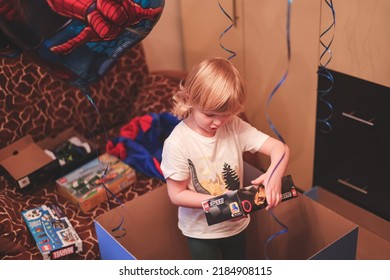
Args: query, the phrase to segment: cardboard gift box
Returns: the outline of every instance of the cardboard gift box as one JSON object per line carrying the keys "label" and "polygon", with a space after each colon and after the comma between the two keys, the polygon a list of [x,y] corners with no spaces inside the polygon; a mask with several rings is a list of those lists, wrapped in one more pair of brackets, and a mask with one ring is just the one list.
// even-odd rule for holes
{"label": "cardboard gift box", "polygon": [[[226,221],[265,208],[267,205],[264,186],[252,185],[244,188],[228,192],[222,195],[214,197],[201,203],[205,214],[208,225],[211,225]],[[291,175],[288,175],[282,178],[282,201],[284,201],[297,197],[298,193],[294,185]]]}
{"label": "cardboard gift box", "polygon": [[[300,195],[286,203],[282,203],[273,210],[274,215],[288,227],[288,231],[275,237],[266,248],[266,243],[269,238],[283,229],[268,211],[256,211],[250,214],[250,224],[246,230],[247,250],[247,259],[266,259],[265,251],[269,258],[277,260],[333,259],[337,260],[346,259],[355,259],[356,255],[358,232],[358,226],[350,221],[304,195]],[[99,216],[94,222],[101,256],[105,260],[111,259],[167,260],[191,259],[188,247],[187,241],[178,228],[177,206],[173,205],[169,198],[166,185],[136,198]],[[244,182],[250,182],[253,178],[257,178],[261,172],[249,165],[244,170]]]}
{"label": "cardboard gift box", "polygon": [[[19,189],[23,189],[33,185],[40,185],[64,175],[88,161],[98,156],[98,149],[91,143],[71,128],[70,128],[53,137],[49,137],[36,143],[30,134],[20,139],[0,150],[0,165],[2,170],[8,179],[16,185]],[[60,164],[59,159],[54,158],[44,151],[55,151],[59,146],[68,141],[72,137],[77,137],[81,142],[86,143],[90,146],[90,152],[84,154],[76,160],[66,162],[66,164]]]}
{"label": "cardboard gift box", "polygon": [[[266,248],[266,243],[269,238],[283,229],[274,219],[268,211],[257,211],[250,214],[251,220],[249,226],[246,230],[247,250],[247,259],[267,259],[265,253],[266,251],[269,259],[279,260],[332,259],[338,260],[345,259],[355,259],[356,255],[358,232],[358,226],[350,221],[304,195],[300,195],[286,203],[282,203],[273,209],[274,215],[288,227],[288,231],[274,238]],[[121,259],[156,260],[191,259],[186,238],[181,233],[177,225],[177,207],[173,205],[169,199],[166,187],[163,186],[125,203],[122,207],[117,207],[99,216],[95,221],[95,227],[101,256],[103,260]],[[115,231],[119,224],[121,230]]]}
{"label": "cardboard gift box", "polygon": [[57,206],[53,204],[49,205],[42,205],[35,208],[22,211],[22,216],[41,253],[44,259],[58,259],[68,255],[82,252],[82,242],[69,220]]}
{"label": "cardboard gift box", "polygon": [[70,173],[56,180],[57,188],[58,192],[80,208],[84,212],[88,212],[99,204],[104,201],[113,194],[116,194],[129,187],[136,182],[136,173],[134,169],[116,157],[107,153],[105,153],[76,169]]}

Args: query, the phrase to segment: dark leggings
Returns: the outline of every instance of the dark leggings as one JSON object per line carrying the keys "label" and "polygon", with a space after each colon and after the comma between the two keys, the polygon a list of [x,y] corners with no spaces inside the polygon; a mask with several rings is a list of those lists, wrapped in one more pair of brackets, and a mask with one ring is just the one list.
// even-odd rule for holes
{"label": "dark leggings", "polygon": [[215,260],[219,259],[236,260],[241,260],[245,259],[246,249],[245,232],[240,233],[231,237],[216,239],[200,239],[188,237],[187,238],[192,258],[192,259],[197,260]]}

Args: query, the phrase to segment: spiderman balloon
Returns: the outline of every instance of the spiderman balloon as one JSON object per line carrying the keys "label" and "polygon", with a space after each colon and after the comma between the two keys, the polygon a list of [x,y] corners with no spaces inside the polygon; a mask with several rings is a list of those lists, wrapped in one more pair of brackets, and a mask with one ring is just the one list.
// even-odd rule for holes
{"label": "spiderman balloon", "polygon": [[69,84],[82,88],[99,80],[113,67],[118,58],[128,49],[132,47],[147,36],[160,18],[164,5],[164,0],[11,0],[0,0],[0,56],[15,57],[22,53],[28,56],[40,66],[45,67],[48,71]]}

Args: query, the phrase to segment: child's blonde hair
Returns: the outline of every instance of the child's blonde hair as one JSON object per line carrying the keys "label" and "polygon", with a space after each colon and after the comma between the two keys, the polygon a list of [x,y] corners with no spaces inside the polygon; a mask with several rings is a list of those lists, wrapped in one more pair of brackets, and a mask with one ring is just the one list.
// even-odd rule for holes
{"label": "child's blonde hair", "polygon": [[198,109],[204,112],[211,112],[217,114],[225,114],[236,115],[243,111],[246,95],[246,90],[244,84],[238,71],[230,61],[222,58],[209,58],[204,60],[199,64],[193,68],[184,81],[180,85],[180,90],[173,96],[174,104],[173,113],[180,118],[186,118],[190,113],[192,108]]}

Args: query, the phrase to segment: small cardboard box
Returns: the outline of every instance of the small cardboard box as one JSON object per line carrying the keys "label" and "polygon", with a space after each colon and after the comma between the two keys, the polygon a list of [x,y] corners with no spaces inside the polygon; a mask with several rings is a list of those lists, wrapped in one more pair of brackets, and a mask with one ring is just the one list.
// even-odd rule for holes
{"label": "small cardboard box", "polygon": [[[208,225],[211,225],[226,221],[240,216],[248,214],[266,207],[267,205],[264,186],[258,186],[252,185],[239,190],[228,192],[224,194],[202,202],[202,206],[205,214]],[[291,175],[288,175],[282,178],[282,201],[294,198],[298,196],[298,193],[295,188]]]}
{"label": "small cardboard box", "polygon": [[41,253],[44,259],[58,259],[71,254],[82,252],[82,242],[77,233],[67,218],[59,208],[55,205],[42,205],[32,209],[22,211],[22,216]]}
{"label": "small cardboard box", "polygon": [[[37,185],[46,183],[50,180],[54,180],[67,173],[88,161],[97,156],[97,150],[94,145],[90,143],[82,136],[70,128],[53,137],[49,137],[39,142],[35,143],[32,136],[28,135],[0,150],[0,164],[2,169],[9,180],[15,183],[18,188],[23,189],[31,185]],[[91,152],[87,154],[82,158],[65,165],[61,166],[58,160],[49,156],[44,150],[53,150],[58,146],[74,136],[78,137],[80,140],[89,144],[91,148]]]}
{"label": "small cardboard box", "polygon": [[84,212],[88,212],[99,204],[107,199],[107,191],[106,188],[109,190],[108,194],[110,197],[110,192],[116,194],[129,187],[136,182],[136,174],[135,170],[125,163],[114,156],[106,153],[74,170],[70,173],[56,180],[58,192],[80,208]]}

